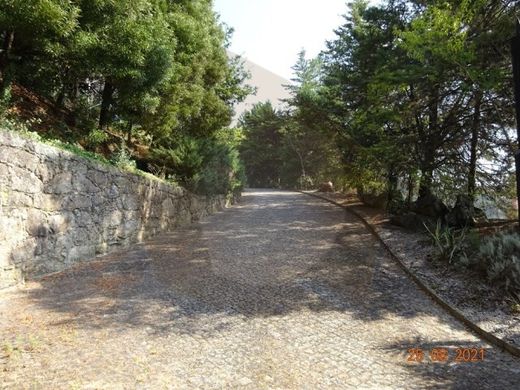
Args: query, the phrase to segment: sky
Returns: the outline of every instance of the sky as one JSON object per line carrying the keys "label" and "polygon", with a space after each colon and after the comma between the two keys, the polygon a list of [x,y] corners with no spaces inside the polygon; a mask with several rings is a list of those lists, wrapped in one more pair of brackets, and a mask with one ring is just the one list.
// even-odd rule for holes
{"label": "sky", "polygon": [[244,56],[253,62],[287,79],[292,77],[292,67],[296,61],[298,52],[303,48],[307,51],[307,58],[316,56],[321,50],[325,49],[325,41],[334,38],[333,30],[342,24],[343,20],[342,15],[347,12],[346,0],[214,0],[214,10],[220,14],[222,22],[235,29],[232,39],[231,51]]}

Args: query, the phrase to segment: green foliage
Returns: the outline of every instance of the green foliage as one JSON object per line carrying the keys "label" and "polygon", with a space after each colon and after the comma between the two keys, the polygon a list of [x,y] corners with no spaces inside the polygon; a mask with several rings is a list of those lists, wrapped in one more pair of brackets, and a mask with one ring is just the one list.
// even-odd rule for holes
{"label": "green foliage", "polygon": [[112,163],[101,155],[86,150],[78,144],[69,143],[56,139],[47,137],[43,137],[38,133],[31,130],[35,124],[34,121],[22,121],[15,118],[0,118],[0,130],[4,131],[13,132],[24,138],[39,142],[64,150],[68,151],[82,157],[109,165]]}
{"label": "green foliage", "polygon": [[463,229],[461,230],[457,230],[443,226],[439,220],[434,228],[425,225],[431,240],[434,245],[436,258],[441,261],[446,262],[450,265],[457,261],[464,253],[467,244],[466,240],[467,236],[467,231]]}
{"label": "green foliage", "polygon": [[195,192],[207,195],[237,193],[243,189],[244,178],[244,170],[239,158],[238,151],[228,145],[216,141],[212,141],[204,147],[205,157],[205,162],[195,187]]}
{"label": "green foliage", "polygon": [[42,141],[42,137],[37,133],[31,131],[32,122],[22,121],[15,118],[5,117],[0,117],[0,128],[5,131],[14,132],[18,133],[20,135],[25,138],[30,139],[37,141]]}
{"label": "green foliage", "polygon": [[[42,41],[49,36],[56,37],[61,37],[70,35],[77,26],[77,19],[79,15],[79,8],[72,2],[65,0],[29,0],[25,1],[13,0],[2,0],[0,3],[0,25],[4,28],[16,31],[24,37],[32,36],[32,39]],[[33,34],[36,32],[40,34]]]}
{"label": "green foliage", "polygon": [[132,159],[127,147],[124,142],[122,142],[119,149],[113,154],[111,161],[114,165],[124,170],[131,171],[136,170],[136,162]]}
{"label": "green foliage", "polygon": [[24,79],[29,81],[33,88],[42,91],[52,91],[56,86],[55,82],[68,44],[78,27],[78,20],[80,11],[77,5],[72,2],[64,0],[0,0],[0,38],[5,39],[11,36],[13,46],[0,53],[0,88],[3,81]]}
{"label": "green foliage", "polygon": [[502,233],[491,237],[484,239],[475,257],[474,263],[481,269],[485,271],[490,282],[507,293],[517,294],[517,298],[520,298],[520,235],[517,233]]}
{"label": "green foliage", "polygon": [[320,94],[320,78],[321,63],[319,59],[307,60],[303,51],[299,55],[299,60],[293,68],[295,73],[293,84],[285,87],[291,92],[291,98],[286,100],[289,106],[288,110],[284,112],[275,110],[270,102],[259,103],[242,117],[241,124],[244,129],[245,139],[240,148],[241,156],[244,161],[249,185],[255,187],[273,187],[309,189],[319,182],[331,180],[336,183],[340,182],[342,168],[335,135],[329,127],[324,114]]}
{"label": "green foliage", "polygon": [[[317,119],[307,118],[306,123],[326,123],[336,131],[347,180],[352,187],[381,185],[393,192],[398,178],[401,182],[411,177],[411,195],[416,194],[419,186],[429,187],[447,196],[463,192],[473,195],[476,184],[490,191],[500,191],[506,184],[512,164],[511,139],[508,128],[514,125],[514,116],[511,110],[511,89],[506,80],[510,77],[510,60],[508,40],[513,33],[514,8],[511,3],[466,0],[458,2],[426,2],[389,1],[370,7],[366,1],[359,0],[351,3],[344,24],[336,30],[336,38],[327,44],[328,48],[322,55],[321,87],[319,92],[325,117],[314,115]],[[296,101],[297,108],[306,107],[302,102]]]}
{"label": "green foliage", "polygon": [[108,135],[103,131],[97,128],[93,128],[89,133],[86,139],[86,141],[89,146],[89,147],[94,148],[102,144],[108,140]]}
{"label": "green foliage", "polygon": [[291,85],[286,86],[292,96],[286,101],[289,105],[289,109],[285,116],[285,122],[282,131],[284,142],[283,154],[284,158],[281,175],[283,185],[287,187],[294,187],[306,189],[317,183],[330,180],[338,184],[343,173],[340,152],[337,142],[337,138],[326,112],[326,102],[322,96],[324,88],[321,81],[323,64],[322,58],[306,59],[304,50],[299,53],[297,62],[293,68],[294,74]]}
{"label": "green foliage", "polygon": [[455,266],[476,269],[484,273],[491,284],[506,293],[515,296],[520,300],[520,235],[516,233],[502,233],[481,239],[478,233],[465,230],[457,230],[445,227],[438,222],[434,228],[427,227],[432,242],[435,248],[435,256],[439,260]]}
{"label": "green foliage", "polygon": [[240,147],[240,153],[244,163],[249,186],[254,187],[261,187],[276,188],[280,186],[280,176],[283,157],[280,152],[282,147],[282,136],[281,131],[283,124],[283,119],[280,114],[275,110],[270,102],[256,104],[251,111],[244,114],[240,121],[243,128],[245,138]]}
{"label": "green foliage", "polygon": [[158,170],[164,172],[167,179],[178,181],[187,188],[199,194],[207,195],[237,193],[243,188],[245,182],[244,169],[238,153],[237,147],[242,137],[241,129],[222,129],[209,138],[182,137],[178,139],[167,148],[155,149],[153,153],[153,160]]}
{"label": "green foliage", "polygon": [[11,101],[11,90],[8,86],[8,88],[4,88],[3,90],[0,90],[0,118],[3,118],[6,114],[6,112],[10,105]]}
{"label": "green foliage", "polygon": [[152,152],[152,159],[155,164],[162,167],[167,179],[173,179],[181,182],[189,187],[193,187],[193,183],[197,181],[203,166],[204,159],[201,148],[201,141],[191,137],[183,137],[166,147],[162,147],[154,148]]}
{"label": "green foliage", "polygon": [[[1,116],[7,103],[8,83],[15,82],[25,86],[55,103],[73,126],[55,126],[46,132],[61,139],[68,145],[82,141],[90,150],[107,152],[109,144],[115,138],[125,138],[130,143],[139,142],[157,163],[151,169],[158,169],[174,180],[179,180],[194,186],[200,181],[200,187],[215,187],[214,192],[239,186],[222,180],[219,162],[237,170],[235,144],[223,151],[216,146],[214,133],[230,124],[234,105],[244,100],[253,89],[245,84],[247,77],[241,57],[228,58],[226,53],[231,31],[221,26],[209,0],[152,1],[146,0],[77,0],[0,0],[0,39],[7,48],[0,52],[0,89],[3,93],[0,103]],[[135,166],[129,151],[122,146],[111,160],[118,165],[133,170]]]}

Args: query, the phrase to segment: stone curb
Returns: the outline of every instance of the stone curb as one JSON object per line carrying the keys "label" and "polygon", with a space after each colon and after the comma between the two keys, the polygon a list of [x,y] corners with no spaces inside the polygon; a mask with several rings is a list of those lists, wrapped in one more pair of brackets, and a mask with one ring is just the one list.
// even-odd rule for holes
{"label": "stone curb", "polygon": [[485,330],[470,320],[460,311],[448,303],[443,299],[430,287],[411,271],[399,257],[393,253],[393,252],[380,236],[372,225],[358,212],[351,207],[343,205],[329,198],[313,193],[298,191],[304,194],[318,198],[326,201],[340,207],[354,215],[363,223],[382,246],[389,255],[420,288],[430,296],[433,300],[454,317],[481,337],[492,344],[510,353],[515,356],[520,357],[520,348],[513,345]]}

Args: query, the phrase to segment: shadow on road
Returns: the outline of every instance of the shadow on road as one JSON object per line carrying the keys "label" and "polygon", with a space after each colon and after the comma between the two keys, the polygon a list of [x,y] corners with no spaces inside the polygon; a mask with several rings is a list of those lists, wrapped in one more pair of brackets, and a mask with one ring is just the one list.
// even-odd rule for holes
{"label": "shadow on road", "polygon": [[466,376],[482,378],[484,384],[490,370],[501,370],[495,352],[485,362],[431,369],[431,365],[410,364],[406,362],[406,351],[411,347],[432,348],[437,345],[453,348],[475,343],[463,338],[431,342],[425,336],[435,337],[435,325],[464,335],[464,328],[439,309],[391,262],[361,223],[333,205],[304,195],[287,192],[258,191],[245,194],[243,202],[232,209],[215,215],[204,221],[155,238],[145,243],[45,278],[26,292],[27,303],[41,311],[55,314],[51,327],[71,323],[84,330],[145,328],[155,335],[188,334],[211,338],[227,330],[235,317],[246,321],[269,317],[282,317],[301,312],[318,313],[341,312],[349,316],[356,327],[344,337],[370,339],[371,332],[385,332],[388,340],[379,352],[383,360],[398,355],[403,366],[415,376],[442,384],[442,388],[462,388],[458,380]]}

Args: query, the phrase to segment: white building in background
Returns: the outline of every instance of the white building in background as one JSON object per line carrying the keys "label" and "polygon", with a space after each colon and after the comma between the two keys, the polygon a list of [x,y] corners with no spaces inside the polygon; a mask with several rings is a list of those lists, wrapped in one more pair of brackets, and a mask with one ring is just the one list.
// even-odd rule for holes
{"label": "white building in background", "polygon": [[[256,94],[248,96],[245,101],[239,104],[235,108],[235,115],[233,119],[233,125],[235,125],[242,114],[252,108],[256,103],[268,101],[269,100],[275,108],[281,109],[285,105],[279,100],[289,98],[290,96],[288,91],[283,86],[291,83],[290,81],[244,58],[245,61],[244,66],[250,73],[251,77],[246,83],[257,88]],[[228,56],[237,56],[234,53],[228,52]]]}

